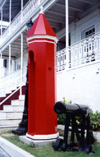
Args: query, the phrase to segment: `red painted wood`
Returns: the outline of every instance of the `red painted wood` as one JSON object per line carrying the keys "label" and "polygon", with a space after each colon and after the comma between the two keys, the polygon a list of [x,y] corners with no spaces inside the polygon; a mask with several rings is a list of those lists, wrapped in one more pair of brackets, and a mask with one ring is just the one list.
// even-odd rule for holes
{"label": "red painted wood", "polygon": [[56,35],[51,27],[49,23],[44,15],[45,14],[40,13],[42,14],[39,14],[39,15],[35,22],[28,33],[26,37],[26,38],[31,36],[34,35],[49,35],[55,37],[56,37]]}
{"label": "red painted wood", "polygon": [[[40,14],[39,16],[30,30],[26,37],[30,37],[31,36],[31,42],[28,46],[28,51],[29,55],[28,64],[29,71],[28,76],[29,81],[28,100],[28,134],[33,136],[36,135],[45,135],[58,133],[57,132],[56,128],[57,124],[57,117],[54,111],[55,97],[56,97],[55,88],[55,58],[56,54],[55,41],[50,39],[46,39],[38,38],[38,35],[42,34],[43,35],[50,35],[54,37],[56,36],[43,14]],[[35,36],[36,35],[37,35],[36,39],[33,39]],[[40,40],[41,42],[38,41]]]}

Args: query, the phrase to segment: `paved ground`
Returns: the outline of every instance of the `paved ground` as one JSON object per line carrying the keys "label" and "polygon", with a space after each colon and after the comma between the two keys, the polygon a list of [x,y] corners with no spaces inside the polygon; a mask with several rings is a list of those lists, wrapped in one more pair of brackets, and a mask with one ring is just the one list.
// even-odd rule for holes
{"label": "paved ground", "polygon": [[10,157],[4,150],[0,147],[0,157]]}

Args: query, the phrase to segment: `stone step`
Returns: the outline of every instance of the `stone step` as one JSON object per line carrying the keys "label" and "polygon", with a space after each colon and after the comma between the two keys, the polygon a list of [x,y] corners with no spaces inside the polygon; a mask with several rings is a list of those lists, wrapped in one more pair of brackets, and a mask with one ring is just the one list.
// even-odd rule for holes
{"label": "stone step", "polygon": [[19,105],[24,105],[25,101],[24,103],[24,100],[19,100]]}
{"label": "stone step", "polygon": [[25,100],[25,95],[19,95],[19,100]]}
{"label": "stone step", "polygon": [[24,100],[20,100],[16,99],[17,100],[12,100],[11,103],[11,105],[24,105]]}
{"label": "stone step", "polygon": [[22,116],[23,112],[19,111],[20,112],[0,112],[0,119],[3,118],[22,118]]}
{"label": "stone step", "polygon": [[8,112],[21,111],[23,112],[24,106],[25,105],[4,105],[3,110],[4,112]]}
{"label": "stone step", "polygon": [[25,95],[21,95],[20,94],[19,99],[11,100],[11,105],[24,105],[25,97]]}
{"label": "stone step", "polygon": [[20,123],[21,119],[22,118],[1,118],[0,121],[0,126],[4,126],[17,125]]}
{"label": "stone step", "polygon": [[11,105],[19,105],[19,100],[17,99],[15,100],[11,100]]}
{"label": "stone step", "polygon": [[[24,101],[25,97],[26,96],[22,96],[25,95],[25,87],[26,89],[25,84],[22,88],[22,94],[24,95],[20,96],[20,90],[16,91],[13,95],[6,100],[2,105],[8,105],[9,104],[10,105],[11,104],[11,100],[17,100],[15,99],[23,101],[22,100]],[[2,100],[0,100],[0,103],[2,101],[6,98],[12,93],[16,90],[14,90],[7,92],[7,93],[4,98],[3,96],[0,95],[0,97],[2,97]],[[23,102],[18,102],[20,103],[15,102],[18,104],[25,103]],[[0,108],[1,111],[3,108]]]}
{"label": "stone step", "polygon": [[18,128],[18,125],[10,125],[9,126],[5,125],[7,126],[3,125],[5,126],[0,125],[0,131],[1,131],[14,130]]}

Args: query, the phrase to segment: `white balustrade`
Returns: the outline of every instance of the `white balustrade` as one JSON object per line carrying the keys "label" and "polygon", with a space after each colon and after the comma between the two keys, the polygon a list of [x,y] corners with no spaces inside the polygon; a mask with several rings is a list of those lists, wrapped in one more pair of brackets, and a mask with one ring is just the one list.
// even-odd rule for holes
{"label": "white balustrade", "polygon": [[6,40],[7,40],[8,37],[13,33],[14,33],[14,31],[21,27],[21,23],[23,26],[23,21],[27,20],[25,19],[30,19],[30,15],[33,15],[33,11],[35,15],[36,12],[35,12],[37,8],[39,8],[43,1],[44,2],[46,1],[42,0],[31,0],[29,1],[28,2],[24,7],[23,10],[18,13],[9,26],[3,33],[2,35],[2,39],[0,41],[0,45]]}
{"label": "white balustrade", "polygon": [[[12,92],[10,91],[13,90],[20,86],[22,83],[24,85],[26,81],[26,74],[24,74],[21,78],[20,73],[21,75],[21,70],[19,70],[15,72],[10,75],[3,77],[5,78],[0,79],[0,95],[4,95],[8,92]],[[21,81],[24,80],[23,82]]]}
{"label": "white balustrade", "polygon": [[69,68],[81,65],[82,64],[84,64],[92,62],[100,59],[100,32],[87,38],[75,44],[70,46],[69,49]]}
{"label": "white balustrade", "polygon": [[[68,63],[69,61],[69,65],[68,67],[70,68],[84,64],[85,64],[95,61],[100,60],[100,32],[98,33],[97,33],[75,44],[71,45],[68,49],[68,56],[69,56],[67,60],[69,60]],[[66,47],[65,49],[58,51],[56,55],[56,60],[57,72],[60,71],[64,70],[65,69],[66,61]]]}
{"label": "white balustrade", "polygon": [[12,22],[10,26],[11,32],[13,31],[13,32],[20,26],[21,22],[21,12],[19,12]]}
{"label": "white balustrade", "polygon": [[66,61],[66,49],[65,49],[58,51],[56,54],[56,69],[57,73],[59,71],[61,71],[65,69]]}

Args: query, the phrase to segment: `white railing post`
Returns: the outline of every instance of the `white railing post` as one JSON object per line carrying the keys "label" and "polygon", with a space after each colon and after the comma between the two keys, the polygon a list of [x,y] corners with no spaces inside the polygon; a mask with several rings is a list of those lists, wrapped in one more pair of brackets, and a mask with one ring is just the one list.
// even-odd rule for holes
{"label": "white railing post", "polygon": [[69,60],[68,61],[67,68],[71,68],[71,47],[69,47],[67,51],[68,51],[68,53],[66,57],[67,59],[67,56]]}
{"label": "white railing post", "polygon": [[3,14],[3,9],[1,7],[1,41],[2,39],[2,26]]}
{"label": "white railing post", "polygon": [[69,47],[68,49],[69,45],[69,22],[68,17],[69,19],[69,15],[68,12],[69,14],[68,9],[68,0],[65,0],[65,5],[66,19],[65,18],[66,28],[66,70],[68,68],[69,62],[69,58],[68,59],[67,57],[69,57],[68,53],[69,53]]}
{"label": "white railing post", "polygon": [[9,85],[11,81],[10,77],[11,71],[11,44],[9,44]]}
{"label": "white railing post", "polygon": [[97,60],[97,58],[100,59],[100,34],[98,34],[98,42],[97,40],[98,45],[97,43],[98,47],[97,45],[98,50],[95,57]]}
{"label": "white railing post", "polygon": [[[9,22],[11,25],[11,6],[12,0],[10,0],[9,9]],[[9,25],[9,36],[11,33],[11,27]]]}
{"label": "white railing post", "polygon": [[21,24],[23,20],[23,0],[21,0]]}
{"label": "white railing post", "polygon": [[20,91],[20,95],[22,95],[22,79],[23,67],[23,34],[21,32],[21,80]]}
{"label": "white railing post", "polygon": [[79,43],[79,48],[80,46],[79,51],[79,65],[83,64],[82,63],[82,43]]}
{"label": "white railing post", "polygon": [[0,68],[0,81],[2,77],[2,52],[0,52],[0,59],[1,63]]}
{"label": "white railing post", "polygon": [[40,5],[40,0],[38,0],[38,5]]}
{"label": "white railing post", "polygon": [[12,0],[10,0],[9,9],[9,23],[11,23],[11,6]]}

